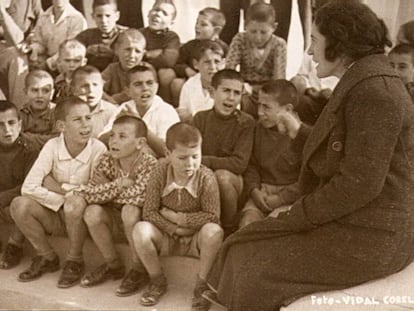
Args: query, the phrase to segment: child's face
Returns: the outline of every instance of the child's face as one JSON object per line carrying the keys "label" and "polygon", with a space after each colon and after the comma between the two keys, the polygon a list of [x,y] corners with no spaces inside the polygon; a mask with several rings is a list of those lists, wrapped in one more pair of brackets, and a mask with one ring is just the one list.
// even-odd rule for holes
{"label": "child's face", "polygon": [[264,47],[271,37],[273,33],[276,28],[275,25],[267,22],[262,22],[254,21],[254,20],[249,22],[246,26],[246,31],[248,39],[256,48],[264,48]]}
{"label": "child's face", "polygon": [[155,95],[158,89],[158,84],[155,79],[153,73],[150,71],[143,72],[137,72],[130,75],[130,82],[128,88],[128,95],[134,100],[136,104],[145,106],[151,105]]}
{"label": "child's face", "polygon": [[196,39],[203,40],[213,39],[216,35],[218,35],[216,27],[211,23],[209,16],[202,14],[198,16],[195,27]]}
{"label": "child's face", "polygon": [[114,5],[110,4],[106,4],[104,5],[96,6],[92,15],[97,27],[101,32],[105,34],[109,33],[115,28],[116,24],[119,19],[120,15],[119,11],[117,11]]}
{"label": "child's face", "polygon": [[413,57],[409,54],[402,54],[392,53],[388,55],[388,56],[391,66],[395,69],[397,73],[401,78],[405,84],[412,82],[414,82],[414,70]]}
{"label": "child's face", "polygon": [[52,3],[53,6],[59,8],[63,9],[64,8],[69,4],[69,0],[53,0]]}
{"label": "child's face", "polygon": [[99,73],[91,73],[89,74],[76,74],[76,79],[72,82],[73,87],[72,91],[74,95],[79,97],[83,100],[88,103],[91,108],[95,107],[100,101],[103,95],[103,87],[104,81]]}
{"label": "child's face", "polygon": [[13,109],[9,109],[3,112],[0,112],[0,145],[6,146],[10,146],[15,142],[19,135],[21,130],[21,120],[18,119],[16,111]]}
{"label": "child's face", "polygon": [[78,105],[73,106],[69,109],[68,113],[65,118],[65,121],[58,120],[58,126],[63,132],[66,142],[70,141],[72,143],[80,145],[82,144],[86,144],[91,137],[93,125],[92,121],[92,117],[89,106],[86,104]]}
{"label": "child's face", "polygon": [[209,84],[211,83],[211,80],[213,75],[220,70],[224,68],[224,62],[222,56],[218,54],[211,50],[206,50],[202,56],[201,57],[199,61],[195,61],[195,68],[199,70],[201,77],[202,80]]}
{"label": "child's face", "polygon": [[78,68],[86,64],[86,60],[85,55],[78,50],[76,49],[63,49],[59,55],[57,64],[59,70],[65,77],[70,78],[71,78],[73,72]]}
{"label": "child's face", "polygon": [[258,100],[259,101],[258,108],[258,112],[259,122],[266,128],[271,128],[277,125],[278,115],[280,112],[287,111],[291,108],[291,105],[287,105],[281,106],[278,101],[274,96],[259,91],[259,95]]}
{"label": "child's face", "polygon": [[109,147],[109,151],[115,159],[127,158],[137,152],[140,148],[141,143],[143,139],[142,137],[136,138],[136,131],[134,123],[119,123],[113,125],[109,138],[109,142],[108,143]]}
{"label": "child's face", "polygon": [[46,78],[34,78],[30,79],[30,83],[25,89],[27,99],[31,108],[35,111],[42,111],[48,108],[53,94],[53,79],[44,77]]}
{"label": "child's face", "polygon": [[116,49],[116,53],[119,59],[122,69],[126,71],[132,68],[141,63],[145,52],[145,42],[142,40],[134,40],[130,38],[124,38],[118,45]]}
{"label": "child's face", "polygon": [[227,79],[223,79],[216,89],[213,90],[214,106],[214,110],[221,115],[225,116],[229,116],[236,110],[238,105],[240,104],[243,90],[243,83],[237,80]]}
{"label": "child's face", "polygon": [[150,28],[156,30],[163,30],[171,27],[173,23],[173,19],[175,10],[173,5],[169,3],[158,3],[160,4],[155,4],[149,12],[148,15],[148,23]]}
{"label": "child's face", "polygon": [[173,169],[174,175],[183,178],[189,178],[193,176],[197,171],[200,168],[202,156],[201,149],[201,143],[194,147],[189,147],[182,144],[178,143],[173,150],[167,150],[167,156],[171,164]]}

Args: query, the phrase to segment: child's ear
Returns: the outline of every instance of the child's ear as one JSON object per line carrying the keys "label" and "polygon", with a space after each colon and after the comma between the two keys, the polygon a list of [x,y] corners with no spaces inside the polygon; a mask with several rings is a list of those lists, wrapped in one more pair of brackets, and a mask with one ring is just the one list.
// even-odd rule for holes
{"label": "child's ear", "polygon": [[137,150],[141,150],[146,144],[147,141],[145,137],[140,137],[136,138],[136,148]]}
{"label": "child's ear", "polygon": [[80,66],[85,66],[87,63],[88,60],[85,56],[82,61],[82,65]]}
{"label": "child's ear", "polygon": [[118,9],[115,13],[116,20],[118,23],[120,16],[120,12]]}
{"label": "child's ear", "polygon": [[219,36],[222,31],[223,27],[221,26],[214,26],[214,34],[218,36]]}
{"label": "child's ear", "polygon": [[193,57],[192,61],[194,68],[198,70],[197,71],[199,70],[198,66],[199,62],[195,59]]}
{"label": "child's ear", "polygon": [[65,127],[65,122],[61,120],[57,120],[56,123],[56,128],[59,132],[63,132]]}
{"label": "child's ear", "polygon": [[276,21],[273,25],[273,32],[276,31],[277,27],[278,27],[278,23]]}
{"label": "child's ear", "polygon": [[289,103],[285,105],[285,108],[287,112],[293,112],[294,110],[294,106],[290,103]]}

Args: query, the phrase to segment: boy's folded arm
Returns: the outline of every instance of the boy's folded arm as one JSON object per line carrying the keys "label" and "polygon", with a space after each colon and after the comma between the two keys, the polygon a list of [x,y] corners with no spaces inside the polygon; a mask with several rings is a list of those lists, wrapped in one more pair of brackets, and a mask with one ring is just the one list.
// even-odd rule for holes
{"label": "boy's folded arm", "polygon": [[121,191],[118,186],[117,180],[113,180],[115,181],[110,181],[105,183],[95,184],[90,183],[86,185],[82,185],[74,191],[75,194],[81,196],[90,204],[102,204],[112,200],[118,196]]}
{"label": "boy's folded arm", "polygon": [[176,64],[178,57],[179,53],[177,49],[169,48],[162,50],[162,53],[157,56],[153,58],[149,58],[148,61],[150,63],[157,69],[162,68],[171,68]]}

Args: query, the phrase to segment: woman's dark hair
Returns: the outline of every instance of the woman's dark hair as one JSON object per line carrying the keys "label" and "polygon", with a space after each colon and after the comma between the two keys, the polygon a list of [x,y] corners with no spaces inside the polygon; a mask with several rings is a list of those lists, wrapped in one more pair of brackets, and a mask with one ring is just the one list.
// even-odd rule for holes
{"label": "woman's dark hair", "polygon": [[342,56],[348,57],[350,61],[354,61],[366,56],[374,54],[381,54],[385,52],[385,46],[391,46],[391,42],[388,38],[388,31],[384,23],[367,5],[363,4],[358,0],[331,0],[316,12],[315,23],[320,33],[325,37],[326,41],[325,58],[330,61],[334,61],[337,57]]}

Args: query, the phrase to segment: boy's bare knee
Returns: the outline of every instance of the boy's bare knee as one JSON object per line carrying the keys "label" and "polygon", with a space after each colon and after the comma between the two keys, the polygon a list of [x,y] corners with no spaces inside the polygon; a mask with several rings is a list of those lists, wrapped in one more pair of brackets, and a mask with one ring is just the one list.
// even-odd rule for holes
{"label": "boy's bare knee", "polygon": [[134,242],[139,244],[142,245],[146,245],[146,244],[151,242],[152,244],[152,239],[154,236],[154,224],[153,226],[150,222],[142,221],[137,223],[134,227],[133,232],[133,238]]}
{"label": "boy's bare knee", "polygon": [[176,76],[174,70],[170,68],[163,68],[158,70],[158,76],[160,80],[160,82],[171,82]]}
{"label": "boy's bare knee", "polygon": [[227,170],[221,169],[214,171],[217,181],[219,184],[220,185],[231,185],[231,182],[232,184],[234,178],[233,177],[234,174],[233,174]]}
{"label": "boy's bare knee", "polygon": [[141,210],[139,207],[131,205],[124,205],[122,208],[121,214],[122,220],[125,226],[131,226],[136,224],[141,218]]}
{"label": "boy's bare knee", "polygon": [[32,211],[31,206],[33,202],[30,198],[22,196],[17,196],[19,197],[14,198],[11,203],[10,206],[10,210],[11,216],[15,221],[21,219],[25,219],[30,212]]}
{"label": "boy's bare knee", "polygon": [[203,245],[208,244],[213,244],[220,243],[223,239],[224,234],[223,230],[220,225],[213,223],[206,223],[200,230],[200,234],[201,242]]}
{"label": "boy's bare knee", "polygon": [[80,196],[75,196],[75,195],[67,198],[63,206],[64,210],[65,217],[68,218],[74,219],[83,218],[83,215],[87,205],[86,201]]}
{"label": "boy's bare knee", "polygon": [[104,222],[105,218],[105,213],[103,209],[100,205],[91,205],[86,207],[84,214],[84,219],[85,223],[89,226],[95,226]]}

